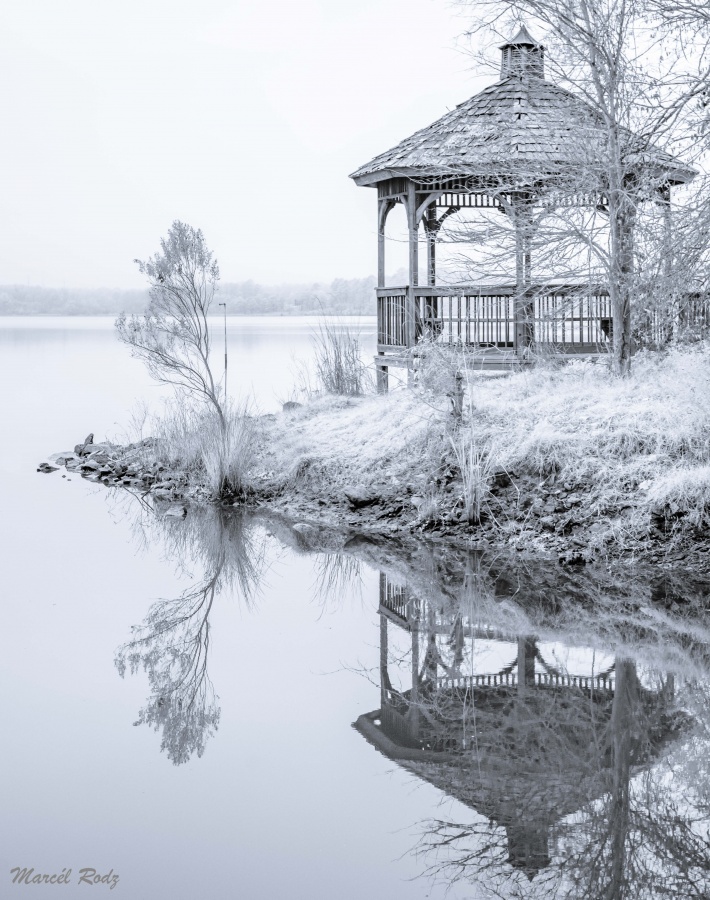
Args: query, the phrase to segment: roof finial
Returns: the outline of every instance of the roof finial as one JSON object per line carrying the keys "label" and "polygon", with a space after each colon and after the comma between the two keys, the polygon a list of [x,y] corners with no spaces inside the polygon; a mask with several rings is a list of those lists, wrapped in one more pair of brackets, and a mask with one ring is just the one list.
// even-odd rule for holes
{"label": "roof finial", "polygon": [[536,42],[529,33],[524,23],[521,22],[519,30],[515,37],[500,47],[502,52],[501,67],[501,80],[511,76],[527,74],[537,77],[544,78],[544,47]]}

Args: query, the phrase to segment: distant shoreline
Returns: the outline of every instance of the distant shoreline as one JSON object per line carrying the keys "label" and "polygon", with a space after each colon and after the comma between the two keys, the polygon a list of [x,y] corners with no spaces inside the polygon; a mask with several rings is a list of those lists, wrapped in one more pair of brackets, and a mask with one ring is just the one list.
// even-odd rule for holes
{"label": "distant shoreline", "polygon": [[[215,315],[223,313],[216,303],[226,304],[227,316],[261,316],[278,317],[375,315],[375,279],[373,275],[364,278],[336,279],[329,283],[263,285],[250,281],[220,284],[214,300]],[[148,290],[103,288],[91,289],[67,288],[51,288],[28,285],[0,285],[0,318],[11,316],[97,316],[142,315],[150,303]],[[404,276],[397,272],[393,277],[401,280]]]}
{"label": "distant shoreline", "polygon": [[[300,319],[307,318],[327,317],[350,318],[376,318],[376,312],[373,301],[373,310],[369,312],[358,311],[354,312],[349,312],[322,310],[316,310],[296,313],[262,312],[227,312],[227,318],[271,318],[275,319],[286,318]],[[49,311],[47,312],[18,313],[6,312],[0,312],[0,319],[34,318],[116,318],[122,312],[73,312]],[[214,313],[208,318],[221,318],[223,313]]]}

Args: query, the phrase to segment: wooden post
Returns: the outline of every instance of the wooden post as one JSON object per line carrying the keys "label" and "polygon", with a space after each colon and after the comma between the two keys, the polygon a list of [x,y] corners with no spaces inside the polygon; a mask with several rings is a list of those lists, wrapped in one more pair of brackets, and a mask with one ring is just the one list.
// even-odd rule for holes
{"label": "wooden post", "polygon": [[454,377],[454,386],[451,398],[452,402],[452,415],[455,423],[460,424],[463,419],[463,402],[464,398],[463,381],[463,375],[461,371],[457,370]]}
{"label": "wooden post", "polygon": [[[384,288],[386,280],[386,256],[385,252],[386,222],[388,215],[394,204],[391,199],[378,200],[378,263],[377,288]],[[380,364],[380,359],[385,356],[379,349],[375,362],[376,368],[376,388],[378,393],[386,393],[388,389],[388,366]],[[380,303],[387,303],[386,299],[382,302],[378,296],[377,303],[378,325],[380,318]]]}
{"label": "wooden post", "polygon": [[671,188],[668,184],[661,195],[664,225],[664,249],[663,272],[665,284],[665,289],[669,310],[666,321],[661,323],[661,344],[668,344],[673,338],[674,326],[678,317],[677,310],[677,295],[672,283],[673,277],[673,234],[671,212]]}
{"label": "wooden post", "polygon": [[517,196],[513,202],[513,219],[515,231],[516,261],[516,294],[514,308],[514,348],[518,357],[525,358],[533,340],[531,316],[531,299],[529,295],[531,280],[531,241],[529,216],[525,201]]}
{"label": "wooden post", "polygon": [[426,213],[427,258],[427,284],[434,287],[436,283],[436,241],[438,229],[437,224],[436,207],[436,203],[432,202],[427,208]]}
{"label": "wooden post", "polygon": [[[384,706],[387,699],[387,687],[388,671],[387,667],[388,649],[388,628],[387,617],[381,613],[380,616],[380,672],[381,694],[381,706]],[[385,576],[380,574],[381,582]]]}
{"label": "wooden post", "polygon": [[377,287],[385,287],[385,229],[387,216],[391,208],[391,201],[387,200],[378,200],[378,266]]}
{"label": "wooden post", "polygon": [[405,314],[407,347],[411,348],[416,344],[415,319],[415,311],[416,307],[415,290],[418,284],[418,228],[416,198],[416,183],[409,179],[407,187],[407,200],[406,205],[408,228],[409,257],[408,262],[408,292],[406,310]]}
{"label": "wooden post", "polygon": [[389,367],[381,362],[384,358],[384,353],[378,351],[378,355],[375,362],[376,372],[376,387],[377,393],[388,393],[388,369]]}

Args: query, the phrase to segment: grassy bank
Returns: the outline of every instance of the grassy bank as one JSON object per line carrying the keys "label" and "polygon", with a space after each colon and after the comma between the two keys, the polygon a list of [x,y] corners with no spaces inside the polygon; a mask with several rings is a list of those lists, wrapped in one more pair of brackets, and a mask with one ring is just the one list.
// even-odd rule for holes
{"label": "grassy bank", "polygon": [[[464,369],[463,415],[456,415],[451,398],[454,366],[426,363],[416,387],[380,396],[320,397],[276,415],[254,416],[241,409],[230,417],[229,442],[223,447],[210,438],[210,422],[179,411],[167,421],[145,423],[151,437],[130,447],[133,461],[127,469],[125,450],[103,446],[87,475],[105,483],[134,487],[174,498],[216,499],[221,491],[214,472],[229,470],[237,489],[221,501],[264,504],[300,520],[352,527],[377,533],[422,532],[437,534],[456,544],[505,546],[532,552],[544,551],[573,562],[628,553],[653,560],[677,560],[710,548],[705,535],[710,518],[710,354],[705,347],[636,357],[630,379],[615,380],[603,365],[577,361],[559,368],[542,366],[500,378],[485,378],[466,373],[464,360],[454,361]],[[80,454],[69,462],[81,472],[87,460]]]}
{"label": "grassy bank", "polygon": [[463,421],[453,419],[445,374],[421,379],[434,387],[394,392],[388,396],[357,399],[325,398],[267,422],[263,440],[273,474],[262,472],[258,481],[285,496],[351,508],[373,523],[438,531],[533,549],[558,551],[581,558],[624,550],[642,553],[652,545],[670,547],[702,539],[710,516],[710,356],[703,348],[637,356],[631,378],[615,380],[602,365],[576,361],[559,368],[540,367],[501,378],[466,377]]}

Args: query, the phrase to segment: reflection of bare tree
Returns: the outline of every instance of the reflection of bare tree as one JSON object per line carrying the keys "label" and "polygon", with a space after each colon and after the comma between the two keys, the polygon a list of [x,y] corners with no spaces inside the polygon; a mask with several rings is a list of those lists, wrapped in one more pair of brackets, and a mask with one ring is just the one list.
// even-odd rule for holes
{"label": "reflection of bare tree", "polygon": [[[627,894],[683,898],[707,898],[710,894],[710,844],[707,838],[710,816],[708,812],[684,801],[676,785],[665,783],[652,771],[645,771],[631,794],[629,830],[627,841],[631,875]],[[635,885],[643,885],[645,890],[637,891]],[[705,745],[705,756],[709,748]]]}
{"label": "reflection of bare tree", "polygon": [[[497,897],[590,898],[594,900],[667,897],[710,897],[710,814],[707,754],[710,710],[701,700],[710,681],[709,624],[699,602],[690,615],[649,604],[649,582],[614,582],[607,598],[592,584],[591,599],[578,593],[525,594],[525,572],[498,573],[470,557],[453,578],[450,571],[436,583],[430,565],[407,582],[380,576],[380,709],[360,717],[355,725],[370,742],[409,771],[469,808],[470,815],[426,821],[418,850],[430,875],[449,884],[460,881]],[[570,669],[554,653],[561,644],[574,649],[570,659],[587,659],[592,670]],[[474,647],[482,647],[496,666],[482,670],[475,661]],[[671,660],[675,674],[658,670]],[[704,790],[692,783],[703,772]]]}
{"label": "reflection of bare tree", "polygon": [[[568,869],[578,884],[592,896],[613,900],[634,897],[707,898],[710,887],[710,844],[707,839],[709,816],[687,801],[683,784],[673,777],[673,767],[662,762],[651,765],[643,764],[659,755],[656,748],[663,741],[666,724],[656,709],[644,706],[635,663],[627,659],[617,663],[617,687],[609,731],[610,769],[604,780],[605,792],[599,802],[584,809],[578,829],[585,843],[585,852],[570,855]],[[664,699],[668,700],[670,684],[666,682]],[[682,754],[682,745],[679,741],[674,752]],[[692,740],[690,727],[686,739]]]}
{"label": "reflection of bare tree", "polygon": [[160,600],[151,607],[142,625],[133,627],[134,637],[117,650],[116,665],[121,676],[128,668],[133,675],[142,668],[148,675],[151,693],[135,724],[147,724],[162,733],[161,748],[175,764],[185,763],[195,753],[202,757],[207,739],[217,730],[220,714],[217,695],[208,674],[208,658],[210,639],[210,614],[216,597],[226,588],[236,584],[247,602],[253,598],[261,573],[262,552],[255,544],[252,529],[243,514],[213,506],[192,510],[186,519],[156,518],[152,525],[160,531],[170,558],[177,559],[181,567],[201,566],[204,576],[175,599]]}
{"label": "reflection of bare tree", "polygon": [[220,712],[212,683],[207,674],[210,624],[208,620],[221,574],[221,565],[205,580],[175,599],[159,601],[152,606],[143,625],[134,629],[134,638],[118,650],[115,663],[122,677],[128,667],[133,675],[142,667],[148,675],[151,693],[148,703],[140,712],[136,725],[147,724],[162,732],[161,748],[175,764],[186,762],[195,751],[201,757],[207,739],[217,728]]}
{"label": "reflection of bare tree", "polygon": [[[449,753],[449,759],[441,763],[406,761],[406,768],[453,796],[477,813],[467,820],[435,819],[426,823],[419,848],[431,875],[449,882],[485,882],[493,896],[581,898],[620,900],[631,897],[707,898],[710,885],[710,845],[707,839],[710,816],[685,798],[683,786],[662,760],[668,741],[674,741],[677,753],[681,731],[691,725],[685,716],[672,717],[664,690],[655,695],[639,685],[635,663],[617,659],[615,688],[610,710],[600,716],[598,740],[588,744],[589,728],[582,711],[585,699],[581,691],[571,691],[566,706],[526,702],[528,720],[525,728],[479,719],[481,738],[471,753]],[[500,746],[495,765],[489,757],[501,732],[510,734],[518,748]],[[535,731],[546,734],[545,746],[534,738]],[[515,868],[529,880],[527,886],[514,875]],[[579,728],[579,740],[570,739]]]}

